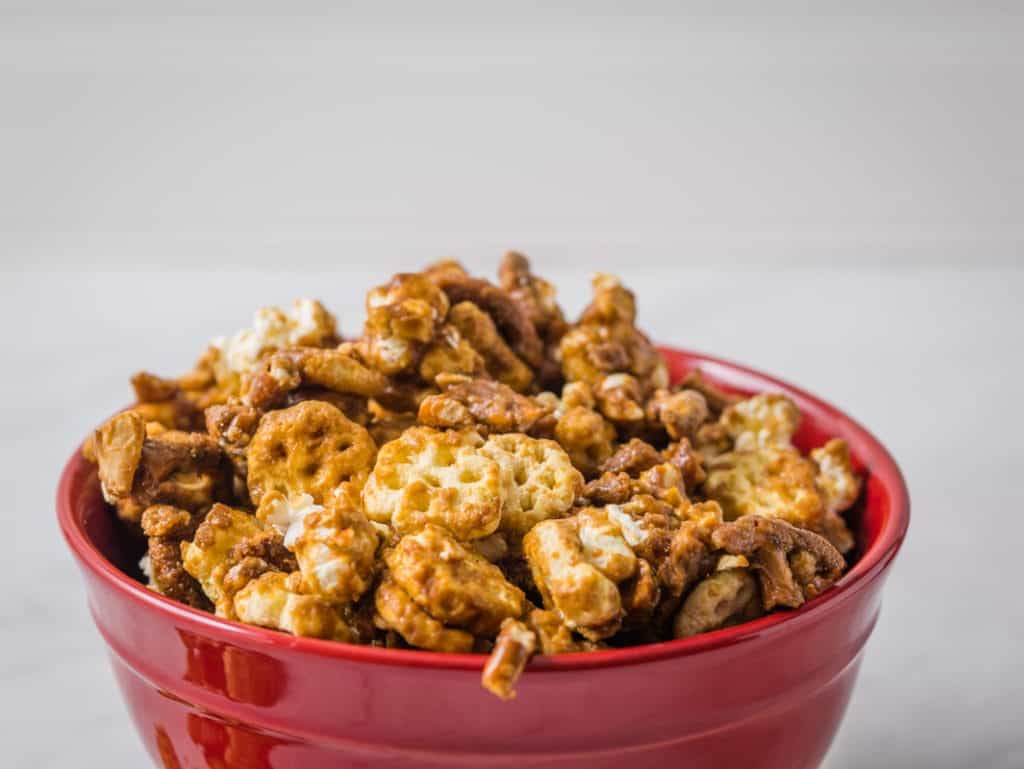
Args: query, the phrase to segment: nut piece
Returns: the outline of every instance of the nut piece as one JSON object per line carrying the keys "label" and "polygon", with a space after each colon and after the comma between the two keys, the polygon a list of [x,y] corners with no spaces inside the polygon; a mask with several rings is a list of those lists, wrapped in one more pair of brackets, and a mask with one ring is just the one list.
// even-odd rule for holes
{"label": "nut piece", "polygon": [[276,490],[288,497],[309,493],[319,504],[328,499],[347,481],[359,486],[365,478],[376,452],[375,444],[366,429],[350,420],[335,407],[323,401],[305,401],[286,409],[269,412],[261,420],[247,451],[249,493],[253,502],[258,505],[265,493]]}
{"label": "nut piece", "polygon": [[444,652],[465,653],[472,651],[474,644],[474,637],[467,631],[447,627],[440,621],[432,617],[413,600],[394,580],[389,574],[385,573],[380,582],[374,595],[379,622],[383,628],[392,630],[402,637],[410,645],[418,648]]}
{"label": "nut piece", "polygon": [[497,529],[501,519],[502,501],[501,472],[498,463],[478,451],[484,440],[474,431],[438,431],[428,427],[413,427],[404,432],[399,438],[383,446],[363,491],[363,506],[371,520],[390,525],[401,534],[414,533],[430,523],[445,527],[462,541],[486,537]]}
{"label": "nut piece", "polygon": [[104,498],[110,504],[127,497],[131,493],[134,477],[142,458],[143,446],[146,436],[145,422],[138,414],[130,411],[115,415],[95,431],[92,445],[98,468],[98,473]]}
{"label": "nut piece", "polygon": [[509,347],[499,333],[492,318],[471,302],[460,302],[452,307],[449,313],[448,320],[459,332],[464,339],[482,356],[488,373],[499,381],[517,391],[525,391],[532,383],[534,376],[531,370]]}
{"label": "nut piece", "polygon": [[147,555],[139,563],[148,580],[148,586],[159,593],[197,608],[207,609],[210,605],[196,580],[184,569],[181,553],[181,542],[193,536],[199,518],[188,511],[168,505],[153,505],[145,510],[141,519],[143,533],[148,537]]}
{"label": "nut piece", "polygon": [[515,685],[529,660],[537,648],[537,637],[522,621],[509,618],[504,621],[493,649],[483,670],[481,682],[484,687],[503,700],[515,698]]}
{"label": "nut piece", "polygon": [[425,398],[420,405],[418,419],[422,424],[444,429],[476,428],[483,436],[490,433],[529,432],[539,421],[550,413],[551,409],[497,381],[451,374],[441,374],[435,379],[442,392]]}
{"label": "nut piece", "polygon": [[647,419],[660,422],[672,440],[690,439],[694,438],[699,427],[710,418],[710,410],[706,400],[702,394],[695,390],[685,389],[679,391],[657,390],[646,406]]}
{"label": "nut piece", "polygon": [[514,542],[518,542],[536,523],[545,519],[561,517],[570,509],[583,484],[583,478],[561,446],[553,441],[533,438],[517,433],[490,436],[479,452],[496,461],[501,469],[502,493],[502,509],[500,529]]}
{"label": "nut piece", "polygon": [[732,555],[746,556],[760,581],[762,602],[766,612],[779,605],[797,608],[807,600],[820,594],[838,580],[846,566],[843,557],[825,538],[814,533],[791,525],[782,520],[755,516],[746,516],[734,522],[721,525],[710,535],[714,546]]}
{"label": "nut piece", "polygon": [[673,622],[673,637],[684,638],[712,631],[736,622],[754,618],[759,611],[758,588],[756,582],[747,569],[730,569],[717,572],[698,583],[687,597]]}
{"label": "nut piece", "polygon": [[458,543],[450,533],[438,526],[428,525],[418,532],[404,536],[394,548],[385,553],[384,559],[389,569],[391,579],[426,613],[447,626],[465,630],[475,636],[489,638],[496,635],[503,620],[521,615],[526,605],[523,592],[506,580],[500,569],[472,550]]}
{"label": "nut piece", "polygon": [[182,559],[185,570],[198,581],[204,593],[218,608],[218,615],[230,616],[222,603],[224,578],[230,568],[235,565],[228,557],[232,549],[248,539],[260,536],[264,532],[256,519],[248,513],[220,504],[215,504],[198,528],[192,541],[181,544]]}
{"label": "nut piece", "polygon": [[316,596],[303,594],[297,590],[295,576],[273,571],[269,571],[250,581],[234,595],[234,609],[239,621],[287,632],[294,635],[348,642],[353,640],[353,634],[342,618],[325,599]]}

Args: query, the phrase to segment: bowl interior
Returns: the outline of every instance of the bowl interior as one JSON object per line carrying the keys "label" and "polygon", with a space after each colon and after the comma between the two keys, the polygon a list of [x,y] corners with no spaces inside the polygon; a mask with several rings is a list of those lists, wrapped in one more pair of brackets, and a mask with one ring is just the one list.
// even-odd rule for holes
{"label": "bowl interior", "polygon": [[[799,405],[804,417],[794,443],[804,452],[836,436],[847,439],[855,466],[865,479],[860,498],[846,516],[858,544],[849,558],[852,566],[836,586],[796,611],[776,612],[749,623],[692,638],[639,647],[561,656],[541,663],[559,667],[570,662],[568,658],[580,658],[584,667],[644,656],[643,648],[655,653],[683,653],[756,633],[791,617],[813,611],[815,606],[856,586],[857,582],[887,566],[903,541],[909,520],[909,503],[903,478],[888,452],[869,432],[840,411],[796,387],[738,365],[705,355],[664,348],[672,380],[677,382],[697,367],[710,382],[738,395],[766,391],[785,392]],[[138,562],[145,549],[145,539],[121,523],[103,501],[94,469],[76,453],[65,470],[58,496],[58,511],[63,531],[77,557],[88,567],[99,568],[105,578],[120,582],[119,588],[139,591],[146,599],[160,601],[177,614],[202,614],[150,592],[142,584]],[[415,655],[419,660],[456,658],[469,656],[356,647],[384,660],[395,659],[395,655]],[[308,639],[290,639],[323,649],[347,646]],[[277,636],[275,632],[244,625],[246,632]],[[116,567],[109,570],[102,560]]]}

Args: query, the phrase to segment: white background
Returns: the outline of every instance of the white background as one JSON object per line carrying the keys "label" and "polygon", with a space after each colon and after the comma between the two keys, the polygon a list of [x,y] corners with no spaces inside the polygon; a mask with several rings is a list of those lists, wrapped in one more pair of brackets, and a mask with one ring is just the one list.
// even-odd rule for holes
{"label": "white background", "polygon": [[256,306],[311,294],[328,302],[349,334],[360,329],[363,291],[395,271],[450,254],[489,274],[504,248],[523,248],[557,282],[571,313],[583,306],[590,271],[615,270],[641,295],[641,323],[659,340],[731,357],[791,379],[848,410],[887,442],[907,474],[915,509],[910,538],[893,572],[850,710],[825,768],[1020,769],[1024,764],[1024,608],[1018,590],[1023,507],[1020,388],[1024,342],[1024,20],[996,4],[858,4],[856,16],[788,3],[756,16],[738,4],[590,4],[576,8],[519,3],[485,15],[486,6],[374,5],[290,3],[287,10],[182,2],[173,15],[138,4],[13,4],[0,1],[0,479],[6,492],[7,576],[0,598],[0,733],[5,765],[45,769],[84,766],[136,769],[146,762],[116,692],[75,571],[54,526],[52,496],[60,465],[92,424],[128,399],[127,376],[140,367],[171,374],[185,370],[208,338],[243,326]]}

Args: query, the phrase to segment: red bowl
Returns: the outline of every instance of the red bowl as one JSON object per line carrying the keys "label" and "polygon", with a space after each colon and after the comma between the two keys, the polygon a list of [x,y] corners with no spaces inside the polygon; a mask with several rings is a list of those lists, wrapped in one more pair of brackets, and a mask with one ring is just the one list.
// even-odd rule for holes
{"label": "red bowl", "polygon": [[864,646],[878,617],[883,580],[906,534],[909,518],[908,492],[896,464],[880,442],[845,414],[800,389],[743,367],[699,354],[665,350],[675,380],[697,366],[712,381],[736,392],[781,391],[795,399],[805,417],[796,441],[804,450],[837,435],[846,439],[867,483],[850,520],[858,537],[857,562],[834,587],[799,610],[774,613],[759,620],[693,638],[622,649],[534,659],[521,679],[516,700],[503,703],[480,687],[482,656],[370,648],[296,637],[217,618],[152,593],[132,577],[142,545],[119,527],[101,497],[94,468],[75,452],[63,472],[57,495],[58,522],[85,578],[92,615],[108,646],[114,671],[138,731],[157,764],[168,769],[209,766],[227,769],[432,768],[492,766],[597,769],[688,767],[692,769],[808,769],[819,765],[841,720],[855,681]]}

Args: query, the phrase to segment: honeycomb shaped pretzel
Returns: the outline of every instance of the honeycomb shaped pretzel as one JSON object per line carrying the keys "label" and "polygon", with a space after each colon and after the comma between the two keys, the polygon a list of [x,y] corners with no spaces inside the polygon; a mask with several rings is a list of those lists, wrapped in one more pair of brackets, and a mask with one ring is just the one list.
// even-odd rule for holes
{"label": "honeycomb shaped pretzel", "polygon": [[480,449],[481,453],[496,461],[501,469],[503,505],[500,528],[514,541],[521,539],[536,523],[545,519],[561,517],[570,509],[583,484],[583,478],[560,445],[550,440],[533,438],[517,433],[492,435]]}
{"label": "honeycomb shaped pretzel", "polygon": [[301,402],[287,409],[269,412],[262,417],[247,451],[248,487],[253,502],[258,505],[266,492],[277,490],[290,497],[306,493],[320,504],[328,499],[346,482],[362,483],[372,463],[377,448],[366,429],[347,418],[340,410],[326,402],[312,400]]}
{"label": "honeycomb shaped pretzel", "polygon": [[415,532],[432,523],[445,527],[461,540],[482,538],[494,532],[500,523],[502,506],[501,471],[497,462],[478,451],[484,440],[474,431],[439,431],[426,427],[411,427],[395,440],[383,446],[363,490],[364,509],[371,520],[390,525],[400,534]]}

